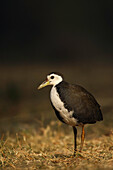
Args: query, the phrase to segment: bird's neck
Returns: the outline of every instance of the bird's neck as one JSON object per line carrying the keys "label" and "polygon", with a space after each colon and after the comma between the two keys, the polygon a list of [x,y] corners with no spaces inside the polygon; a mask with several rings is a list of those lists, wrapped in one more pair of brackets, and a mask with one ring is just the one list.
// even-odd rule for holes
{"label": "bird's neck", "polygon": [[62,83],[64,81],[62,80],[57,82],[52,86],[54,87]]}
{"label": "bird's neck", "polygon": [[63,87],[68,86],[68,83],[63,80],[62,81],[55,85],[54,87],[57,87],[62,86]]}

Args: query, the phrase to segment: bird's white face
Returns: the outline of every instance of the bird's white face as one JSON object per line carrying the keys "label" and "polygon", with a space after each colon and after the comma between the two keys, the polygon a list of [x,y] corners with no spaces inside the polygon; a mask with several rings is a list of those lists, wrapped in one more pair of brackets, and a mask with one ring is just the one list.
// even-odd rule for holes
{"label": "bird's white face", "polygon": [[51,86],[52,85],[54,86],[60,83],[63,79],[61,76],[53,73],[49,75],[48,74],[47,78]]}
{"label": "bird's white face", "polygon": [[58,84],[62,81],[63,81],[63,80],[62,76],[58,75],[54,73],[47,75],[47,79],[37,88],[40,89],[44,87],[49,85],[53,85],[54,86]]}

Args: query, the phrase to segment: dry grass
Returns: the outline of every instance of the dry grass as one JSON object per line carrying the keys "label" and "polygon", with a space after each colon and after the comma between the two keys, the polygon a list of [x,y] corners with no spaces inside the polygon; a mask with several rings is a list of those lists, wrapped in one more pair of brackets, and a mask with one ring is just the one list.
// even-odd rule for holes
{"label": "dry grass", "polygon": [[[22,169],[26,168],[33,169],[80,169],[82,168],[87,169],[112,169],[113,165],[113,134],[112,132],[105,136],[105,135],[96,139],[95,138],[85,141],[84,147],[82,152],[79,152],[80,145],[80,141],[78,138],[78,151],[75,158],[74,156],[73,158],[73,133],[66,135],[63,130],[62,132],[60,129],[60,124],[54,123],[56,122],[51,122],[50,126],[48,126],[45,128],[42,127],[38,133],[34,130],[31,132],[25,131],[21,131],[15,134],[16,135],[12,137],[8,134],[5,140],[3,135],[0,143],[0,167],[4,169],[18,169],[18,168]],[[57,130],[53,130],[55,125],[56,126],[58,127]]]}

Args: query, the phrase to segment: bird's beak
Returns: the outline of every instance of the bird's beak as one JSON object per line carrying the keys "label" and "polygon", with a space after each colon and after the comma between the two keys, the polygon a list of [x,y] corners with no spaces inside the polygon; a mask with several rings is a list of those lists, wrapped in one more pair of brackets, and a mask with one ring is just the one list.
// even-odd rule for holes
{"label": "bird's beak", "polygon": [[50,83],[48,79],[44,81],[38,88],[38,90],[46,86],[50,85]]}

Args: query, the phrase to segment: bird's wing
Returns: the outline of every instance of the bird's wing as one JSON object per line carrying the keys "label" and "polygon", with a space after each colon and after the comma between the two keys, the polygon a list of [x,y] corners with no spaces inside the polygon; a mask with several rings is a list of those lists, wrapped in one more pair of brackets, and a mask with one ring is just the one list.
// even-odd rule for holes
{"label": "bird's wing", "polygon": [[59,94],[61,99],[64,103],[65,108],[69,109],[67,110],[69,111],[73,110],[74,111],[73,116],[79,120],[79,122],[86,123],[94,123],[98,120],[102,120],[102,115],[99,104],[97,102],[93,96],[87,91],[82,87],[78,85],[72,85],[65,82],[63,82],[61,87],[61,85],[60,84],[57,88]]}

